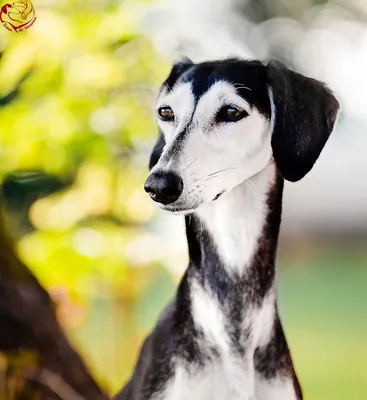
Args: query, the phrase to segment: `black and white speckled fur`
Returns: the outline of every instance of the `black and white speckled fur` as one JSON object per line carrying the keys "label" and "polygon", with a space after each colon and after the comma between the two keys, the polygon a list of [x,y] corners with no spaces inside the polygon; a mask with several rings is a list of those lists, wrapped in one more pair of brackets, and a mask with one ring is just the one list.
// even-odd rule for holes
{"label": "black and white speckled fur", "polygon": [[[329,90],[319,82],[295,73],[276,63],[264,64],[260,62],[232,59],[198,64],[187,60],[174,66],[161,91],[166,103],[175,90],[181,90],[175,104],[176,109],[185,99],[185,91],[189,91],[187,102],[191,104],[190,118],[172,134],[164,125],[160,127],[161,133],[152,154],[150,166],[152,171],[172,169],[183,177],[184,187],[189,187],[172,206],[161,206],[171,212],[180,211],[186,214],[186,230],[190,261],[173,300],[161,316],[154,330],[146,340],[132,378],[116,399],[123,400],[300,400],[302,395],[277,310],[275,280],[275,258],[281,218],[283,179],[299,180],[312,168],[333,128],[339,105]],[[260,143],[265,150],[251,142],[244,142],[251,151],[247,158],[256,167],[226,178],[210,179],[210,186],[203,183],[214,175],[207,172],[212,168],[220,172],[222,164],[229,170],[227,162],[234,161],[236,151],[227,159],[221,143],[212,154],[203,144],[190,143],[190,136],[203,134],[205,130],[195,118],[195,106],[207,95],[205,109],[210,108],[211,97],[220,98],[234,96],[229,85],[233,85],[235,93],[249,105],[247,122],[235,125],[248,131],[241,134],[262,136]],[[218,135],[241,135],[232,124],[227,124]],[[222,157],[216,165],[213,160],[197,161],[204,147],[207,157]],[[207,118],[202,110],[197,118]],[[215,122],[208,117],[213,131]]]}

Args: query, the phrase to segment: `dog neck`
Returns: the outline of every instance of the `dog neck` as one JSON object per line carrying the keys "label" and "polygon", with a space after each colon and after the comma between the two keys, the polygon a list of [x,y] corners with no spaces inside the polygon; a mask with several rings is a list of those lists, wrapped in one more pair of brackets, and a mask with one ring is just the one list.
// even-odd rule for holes
{"label": "dog neck", "polygon": [[[242,278],[255,260],[259,258],[259,252],[270,241],[275,245],[267,250],[274,253],[278,236],[278,231],[267,232],[268,228],[274,228],[269,226],[268,219],[273,216],[274,212],[280,214],[280,208],[274,210],[274,205],[268,203],[274,201],[273,196],[281,196],[276,168],[271,160],[267,166],[250,180],[245,181],[217,200],[198,211],[197,217],[201,224],[201,234],[197,236],[200,246],[203,265],[210,264],[210,257],[215,252],[226,272],[230,275]],[[210,247],[205,241],[205,235],[212,242]],[[280,220],[276,227],[279,228]],[[209,257],[209,263],[205,262]],[[267,243],[264,243],[265,238]]]}
{"label": "dog neck", "polygon": [[246,277],[256,262],[273,270],[281,217],[281,208],[283,185],[283,180],[279,175],[273,162],[271,160],[265,168],[256,175],[228,192],[212,203],[205,206],[192,216],[186,217],[186,230],[188,242],[191,268],[196,270],[205,278],[212,268],[220,268],[229,276],[241,279]]}
{"label": "dog neck", "polygon": [[228,342],[224,343],[223,338],[229,338],[241,353],[248,325],[246,321],[255,315],[265,314],[258,326],[257,345],[261,340],[261,334],[267,340],[276,316],[275,291],[274,284],[276,251],[280,224],[283,180],[279,175],[273,162],[271,160],[268,165],[248,182],[243,183],[217,200],[191,216],[186,216],[186,229],[190,260],[189,266],[179,288],[177,302],[182,318],[186,318],[188,331],[202,332],[205,337],[210,337],[212,343],[222,343],[222,347],[229,348]]}

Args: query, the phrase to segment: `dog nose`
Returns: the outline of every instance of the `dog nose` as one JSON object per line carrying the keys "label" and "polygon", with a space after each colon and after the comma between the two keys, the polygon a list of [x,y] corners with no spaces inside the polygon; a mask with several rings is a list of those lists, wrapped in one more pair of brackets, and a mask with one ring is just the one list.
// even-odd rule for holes
{"label": "dog nose", "polygon": [[145,191],[149,194],[151,198],[155,201],[166,205],[175,202],[180,196],[183,190],[183,181],[179,176],[172,172],[156,172],[151,174],[150,174],[145,183],[144,186]]}

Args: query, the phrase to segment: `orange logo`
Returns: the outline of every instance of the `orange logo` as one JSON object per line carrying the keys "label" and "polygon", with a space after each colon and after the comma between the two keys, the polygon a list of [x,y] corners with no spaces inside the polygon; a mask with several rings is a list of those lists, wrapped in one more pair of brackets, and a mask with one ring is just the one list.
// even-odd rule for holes
{"label": "orange logo", "polygon": [[10,31],[20,32],[32,26],[36,19],[35,12],[34,8],[30,0],[21,0],[11,3],[13,4],[8,3],[2,6],[0,10],[0,20],[4,27]]}

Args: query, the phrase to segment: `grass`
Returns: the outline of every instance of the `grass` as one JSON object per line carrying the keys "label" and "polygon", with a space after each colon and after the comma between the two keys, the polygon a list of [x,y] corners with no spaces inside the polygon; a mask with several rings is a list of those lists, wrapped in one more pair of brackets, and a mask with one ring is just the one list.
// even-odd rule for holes
{"label": "grass", "polygon": [[[367,269],[365,265],[367,257],[361,255],[352,263],[348,263],[357,256],[355,252],[340,255],[335,249],[329,254],[317,255],[314,259],[301,262],[291,268],[286,268],[280,271],[278,278],[280,309],[286,332],[300,380],[304,391],[305,399],[320,400],[367,400]],[[312,268],[305,267],[311,263]],[[353,264],[353,269],[347,266]]]}

